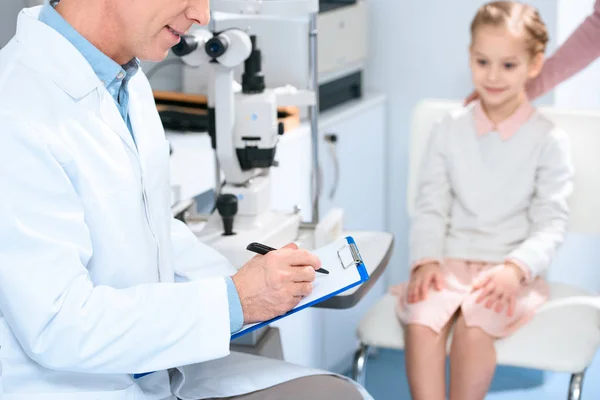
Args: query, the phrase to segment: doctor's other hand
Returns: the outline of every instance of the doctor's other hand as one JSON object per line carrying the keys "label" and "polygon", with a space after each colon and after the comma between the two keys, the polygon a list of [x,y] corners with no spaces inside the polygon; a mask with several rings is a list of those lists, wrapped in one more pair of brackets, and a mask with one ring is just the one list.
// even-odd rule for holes
{"label": "doctor's other hand", "polygon": [[315,279],[316,275],[315,271],[320,268],[321,263],[317,256],[305,250],[300,249],[294,244],[290,244],[282,248],[265,254],[255,256],[236,273],[232,278],[239,295],[243,311],[245,324],[264,321],[282,315],[297,305],[303,298],[312,292],[312,283]]}
{"label": "doctor's other hand", "polygon": [[444,288],[444,280],[443,273],[439,264],[437,263],[429,263],[417,267],[412,271],[409,283],[407,289],[407,303],[415,303],[426,299],[428,291],[431,285],[438,291]]}

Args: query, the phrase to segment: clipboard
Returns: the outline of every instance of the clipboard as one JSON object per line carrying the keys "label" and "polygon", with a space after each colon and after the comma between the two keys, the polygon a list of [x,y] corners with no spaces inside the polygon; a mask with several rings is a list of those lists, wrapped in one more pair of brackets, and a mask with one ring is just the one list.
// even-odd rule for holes
{"label": "clipboard", "polygon": [[257,323],[244,325],[240,330],[231,336],[232,340],[265,326],[271,323],[326,300],[341,293],[367,281],[369,276],[355,241],[351,236],[347,236],[313,251],[313,254],[317,255],[321,261],[322,267],[329,271],[329,275],[316,274],[316,278],[313,284],[313,289],[312,293],[301,301],[296,307],[284,314],[266,321]]}
{"label": "clipboard", "polygon": [[[323,267],[329,271],[329,275],[316,274],[316,278],[313,284],[313,292],[305,298],[293,309],[282,315],[263,322],[245,325],[237,332],[230,336],[232,340],[258,329],[271,323],[326,300],[341,293],[367,281],[370,277],[355,242],[351,235],[337,240],[312,252],[320,258]],[[134,379],[138,379],[153,372],[133,374]]]}

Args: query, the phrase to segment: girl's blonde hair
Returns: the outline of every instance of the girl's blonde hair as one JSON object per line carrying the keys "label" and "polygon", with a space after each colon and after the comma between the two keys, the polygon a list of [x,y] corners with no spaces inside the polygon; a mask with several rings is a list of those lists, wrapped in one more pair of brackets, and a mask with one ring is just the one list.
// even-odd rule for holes
{"label": "girl's blonde hair", "polygon": [[473,38],[477,29],[482,26],[504,26],[511,30],[523,32],[527,37],[527,48],[531,56],[533,57],[540,53],[544,53],[549,39],[548,30],[537,9],[529,5],[513,1],[493,1],[480,7],[473,20],[471,26],[471,34]]}

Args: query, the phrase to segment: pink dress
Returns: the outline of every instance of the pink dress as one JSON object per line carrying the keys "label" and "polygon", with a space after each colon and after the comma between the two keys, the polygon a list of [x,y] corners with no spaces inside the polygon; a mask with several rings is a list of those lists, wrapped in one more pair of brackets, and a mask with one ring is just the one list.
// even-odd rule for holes
{"label": "pink dress", "polygon": [[425,300],[410,304],[406,300],[406,284],[396,285],[390,292],[398,297],[397,314],[400,321],[404,324],[416,324],[428,326],[438,334],[460,307],[467,326],[480,328],[491,336],[499,338],[509,335],[531,319],[537,310],[548,298],[548,288],[546,282],[540,278],[535,279],[533,283],[522,288],[517,296],[515,311],[511,317],[507,316],[506,309],[500,313],[475,302],[481,292],[473,290],[473,284],[479,278],[481,274],[494,268],[503,268],[504,266],[481,262],[448,259],[441,266],[444,277],[444,288],[440,292],[430,287]]}

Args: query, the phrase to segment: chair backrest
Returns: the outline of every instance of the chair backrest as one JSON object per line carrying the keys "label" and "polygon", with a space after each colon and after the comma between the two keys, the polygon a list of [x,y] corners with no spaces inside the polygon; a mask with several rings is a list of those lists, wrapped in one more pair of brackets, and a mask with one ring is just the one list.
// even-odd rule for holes
{"label": "chair backrest", "polygon": [[[550,107],[539,107],[538,110],[564,130],[570,137],[575,170],[574,185],[574,191],[569,200],[571,214],[569,230],[573,232],[588,234],[600,234],[600,110],[563,110]],[[424,150],[427,144],[429,135],[434,125],[449,112],[462,106],[460,102],[430,99],[419,102],[413,111],[410,136],[409,169],[407,197],[408,213],[412,215],[416,190],[416,180]]]}

